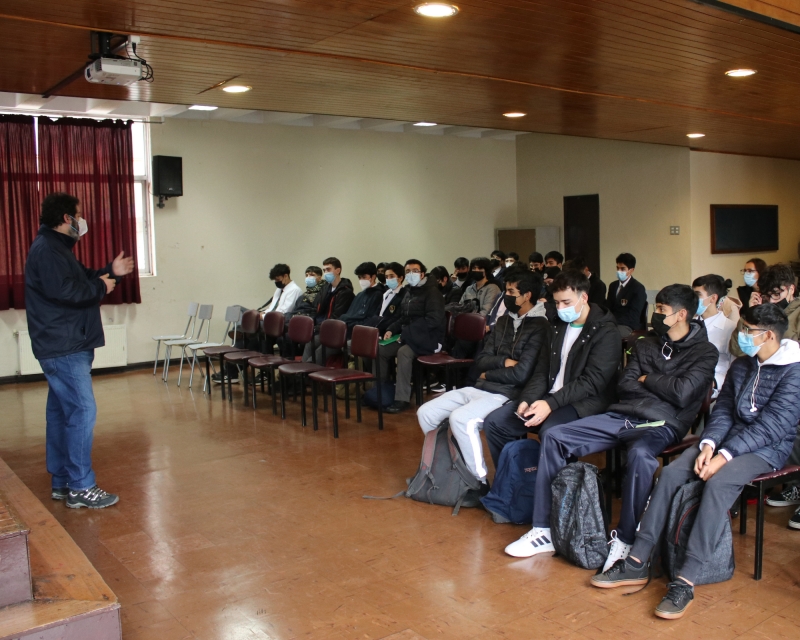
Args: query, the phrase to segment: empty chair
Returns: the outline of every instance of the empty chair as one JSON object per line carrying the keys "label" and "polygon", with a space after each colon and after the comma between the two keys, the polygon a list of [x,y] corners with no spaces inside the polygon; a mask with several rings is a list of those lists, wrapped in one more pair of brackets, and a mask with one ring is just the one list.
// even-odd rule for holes
{"label": "empty chair", "polygon": [[[197,318],[201,320],[194,337],[182,338],[183,339],[165,341],[166,350],[163,381],[166,382],[168,378],[168,372],[170,364],[172,347],[181,347],[181,358],[179,371],[178,386],[180,386],[181,380],[183,363],[186,356],[186,348],[188,345],[208,341],[210,326],[210,322],[213,312],[213,305],[200,305]],[[202,337],[204,325],[206,328],[206,334],[204,338]]]}
{"label": "empty chair", "polygon": [[[380,377],[378,355],[379,333],[377,327],[355,326],[352,335],[350,349],[351,354],[356,358],[356,369],[340,369],[322,370],[311,373],[307,376],[312,384],[312,406],[314,430],[318,430],[318,415],[317,384],[330,384],[331,402],[331,409],[333,417],[334,438],[338,438],[338,415],[336,399],[336,384],[345,384],[346,388],[351,384],[355,384],[357,413],[357,422],[361,423],[361,385],[368,381],[379,381]],[[381,395],[381,384],[377,382],[378,408],[378,429],[383,430],[383,421]],[[371,360],[375,369],[374,374],[364,371],[363,361],[365,358]],[[347,413],[349,418],[349,394],[346,393]]]}
{"label": "empty chair", "polygon": [[[206,379],[204,385],[208,384],[209,398],[211,394],[211,381],[212,357],[219,356],[220,361],[220,372],[224,373],[224,364],[223,357],[225,353],[240,350],[235,344],[237,337],[237,327],[242,317],[242,309],[238,306],[230,306],[226,311],[226,319],[228,323],[224,333],[221,346],[203,348],[203,352],[205,356]],[[221,384],[222,399],[225,400],[225,385]],[[230,344],[225,345],[225,339],[230,339]]]}
{"label": "empty chair", "polygon": [[[205,342],[188,345],[187,347],[192,353],[192,360],[189,387],[192,388],[193,376],[197,359],[198,351],[202,351],[206,355],[206,350],[225,346],[225,340],[232,325],[235,333],[235,327],[241,316],[241,311],[239,306],[230,306],[226,308],[225,319],[227,323],[222,342]],[[204,378],[203,390],[204,394],[206,389],[206,384],[208,384],[210,390],[210,380]],[[206,372],[206,378],[208,378],[209,372],[209,368],[207,365]],[[231,347],[236,336],[234,336],[231,340]],[[209,357],[206,361],[208,365]]]}
{"label": "empty chair", "polygon": [[[260,351],[241,349],[242,350],[230,351],[222,355],[222,360],[225,366],[222,371],[223,375],[222,385],[225,386],[225,379],[227,376],[228,396],[229,401],[232,401],[232,376],[224,374],[228,365],[235,365],[237,369],[246,368],[249,358],[262,355]],[[242,334],[247,337],[254,338],[258,333],[260,329],[260,313],[256,310],[247,310],[242,316],[240,329]],[[247,404],[247,394],[248,396],[247,384],[245,384],[245,404]]]}
{"label": "empty chair", "polygon": [[187,315],[188,317],[186,328],[182,334],[177,334],[153,336],[151,338],[157,342],[156,354],[154,362],[154,368],[153,375],[156,375],[157,369],[157,363],[160,352],[160,346],[162,341],[175,340],[191,337],[194,331],[194,325],[198,311],[199,303],[193,302],[188,305]]}
{"label": "empty chair", "polygon": [[[280,364],[291,362],[285,358],[270,353],[249,359],[248,365],[244,370],[245,385],[249,385],[248,369],[253,368],[253,380],[252,401],[253,409],[257,408],[256,390],[257,376],[256,372],[260,370],[262,393],[264,389],[264,378],[267,378],[269,390],[272,397],[272,403],[273,415],[277,415],[277,398],[274,381],[275,371]],[[262,330],[265,338],[276,340],[283,337],[285,322],[285,314],[278,312],[267,312],[264,317],[262,323]]]}

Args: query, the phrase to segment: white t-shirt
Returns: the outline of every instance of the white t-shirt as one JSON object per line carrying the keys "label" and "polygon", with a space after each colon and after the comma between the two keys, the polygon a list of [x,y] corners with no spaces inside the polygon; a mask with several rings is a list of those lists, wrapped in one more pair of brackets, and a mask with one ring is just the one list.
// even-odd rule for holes
{"label": "white t-shirt", "polygon": [[271,302],[263,312],[277,311],[284,314],[293,310],[297,301],[301,296],[303,292],[295,282],[292,281],[282,289],[277,289],[273,297]]}
{"label": "white t-shirt", "polygon": [[560,368],[552,387],[549,393],[554,393],[560,390],[564,385],[565,370],[570,350],[580,334],[584,326],[575,327],[570,324],[567,328],[564,337],[561,354],[560,363]]}
{"label": "white t-shirt", "polygon": [[736,323],[732,320],[726,317],[722,312],[718,312],[716,315],[704,320],[709,340],[719,351],[719,358],[715,370],[715,376],[716,388],[714,392],[714,398],[719,393],[729,368],[733,359],[729,349],[729,342],[732,334],[736,327]]}

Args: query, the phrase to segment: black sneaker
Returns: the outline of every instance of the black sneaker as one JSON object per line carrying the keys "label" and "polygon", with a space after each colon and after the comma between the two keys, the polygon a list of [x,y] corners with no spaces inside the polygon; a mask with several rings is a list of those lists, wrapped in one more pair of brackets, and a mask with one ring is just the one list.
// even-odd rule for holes
{"label": "black sneaker", "polygon": [[633,586],[646,585],[649,578],[649,564],[644,562],[640,568],[635,567],[626,559],[620,559],[615,562],[610,569],[603,573],[597,574],[591,577],[590,581],[593,586],[606,589],[628,586]]}
{"label": "black sneaker", "polygon": [[780,491],[776,491],[770,494],[766,500],[767,506],[780,507],[796,505],[800,504],[800,487],[793,485]]}
{"label": "black sneaker", "polygon": [[667,585],[668,590],[666,595],[659,605],[655,608],[655,616],[666,619],[680,619],[685,613],[687,608],[691,605],[694,595],[693,587],[682,581],[675,581]]}
{"label": "black sneaker", "polygon": [[390,406],[384,409],[384,412],[390,414],[396,414],[406,410],[410,407],[410,402],[402,401],[394,401]]}
{"label": "black sneaker", "polygon": [[792,529],[800,530],[800,508],[798,508],[790,519],[788,523],[788,527]]}
{"label": "black sneaker", "polygon": [[[222,383],[227,384],[228,382],[228,375],[223,376],[221,373],[216,373],[211,375],[212,382],[218,384]],[[238,384],[239,380],[238,376],[230,378],[231,384]]]}
{"label": "black sneaker", "polygon": [[443,393],[447,391],[447,386],[443,383],[439,383],[431,386],[429,389],[431,393],[438,394]]}
{"label": "black sneaker", "polygon": [[66,499],[69,493],[69,490],[66,486],[61,488],[51,488],[51,498],[54,500],[62,500]]}
{"label": "black sneaker", "polygon": [[81,491],[70,491],[67,497],[66,502],[67,507],[75,509],[85,507],[95,509],[102,509],[116,504],[120,498],[116,495],[107,493],[95,485],[94,487]]}

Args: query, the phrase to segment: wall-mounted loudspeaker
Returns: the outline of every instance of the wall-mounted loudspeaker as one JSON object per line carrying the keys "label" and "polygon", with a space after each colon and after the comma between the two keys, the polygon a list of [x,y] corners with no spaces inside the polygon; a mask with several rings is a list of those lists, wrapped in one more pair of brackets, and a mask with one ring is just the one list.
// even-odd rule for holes
{"label": "wall-mounted loudspeaker", "polygon": [[182,177],[182,158],[170,156],[153,156],[153,162],[152,183],[153,195],[159,197],[158,207],[163,208],[164,202],[167,198],[179,196],[183,196]]}

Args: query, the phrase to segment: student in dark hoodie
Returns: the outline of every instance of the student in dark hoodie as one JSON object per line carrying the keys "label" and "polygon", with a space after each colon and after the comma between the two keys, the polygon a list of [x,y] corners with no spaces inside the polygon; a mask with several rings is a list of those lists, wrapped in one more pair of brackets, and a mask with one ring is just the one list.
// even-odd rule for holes
{"label": "student in dark hoodie", "polygon": [[505,303],[508,313],[498,319],[494,330],[485,341],[484,347],[475,360],[475,369],[480,375],[475,385],[449,391],[419,407],[417,414],[420,426],[425,434],[435,429],[448,417],[451,429],[458,443],[466,465],[476,478],[485,483],[487,471],[484,459],[480,434],[485,417],[509,401],[515,400],[537,365],[545,369],[547,360],[540,357],[542,350],[546,351],[550,338],[550,325],[544,317],[532,315],[542,283],[541,274],[515,269],[507,271],[515,280],[505,282]]}
{"label": "student in dark hoodie", "polygon": [[800,414],[800,347],[795,341],[783,338],[788,326],[787,315],[774,304],[761,304],[747,310],[737,339],[746,356],[735,360],[731,365],[699,447],[689,449],[662,471],[628,558],[619,560],[604,573],[592,577],[591,582],[595,587],[610,588],[647,584],[649,575],[648,560],[665,527],[671,503],[681,485],[698,478],[705,481],[702,497],[687,543],[685,558],[676,569],[676,580],[667,585],[667,594],[655,610],[655,616],[673,620],[682,617],[693,600],[695,583],[702,579],[727,517],[727,511],[745,485],[757,476],[783,467],[791,451]]}
{"label": "student in dark hoodie", "polygon": [[566,271],[556,276],[552,288],[558,315],[552,322],[551,339],[539,357],[547,361],[546,366],[539,367],[524,387],[518,401],[504,405],[486,417],[484,429],[493,460],[496,467],[503,448],[508,442],[525,436],[528,432],[538,433],[540,438],[552,427],[605,412],[614,399],[615,391],[614,379],[621,359],[621,340],[614,317],[601,307],[588,301],[590,286],[588,278],[581,272]]}
{"label": "student in dark hoodie", "polygon": [[382,339],[387,340],[399,334],[400,338],[388,344],[380,345],[379,351],[381,380],[387,380],[390,362],[396,357],[397,363],[395,401],[386,409],[386,413],[398,413],[409,408],[411,391],[411,375],[414,358],[419,355],[428,355],[438,352],[442,347],[445,337],[445,312],[443,299],[434,281],[428,278],[425,265],[416,259],[411,259],[406,262],[404,269],[405,273],[406,291],[400,304],[400,316],[388,328]]}
{"label": "student in dark hoodie", "polygon": [[[314,316],[315,328],[315,334],[318,334],[320,326],[326,319],[339,319],[349,308],[355,296],[351,282],[346,278],[341,277],[342,268],[341,263],[337,258],[331,257],[323,261],[323,279],[324,283],[315,301],[316,311]],[[302,359],[307,362],[311,361],[316,349],[319,345],[317,337],[307,345]]]}
{"label": "student in dark hoodie", "polygon": [[603,414],[585,417],[570,423],[553,427],[542,436],[534,503],[533,529],[505,549],[507,554],[517,557],[527,557],[540,553],[554,553],[550,532],[551,482],[571,457],[580,457],[626,445],[628,454],[628,466],[622,489],[622,508],[618,527],[612,539],[605,571],[619,559],[627,557],[635,537],[635,530],[646,505],[658,464],[657,456],[667,447],[681,440],[687,433],[713,383],[719,351],[709,342],[702,322],[693,320],[699,303],[695,293],[688,285],[672,284],[658,292],[652,324],[657,337],[644,338],[637,341],[617,387],[619,400]]}

